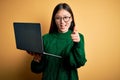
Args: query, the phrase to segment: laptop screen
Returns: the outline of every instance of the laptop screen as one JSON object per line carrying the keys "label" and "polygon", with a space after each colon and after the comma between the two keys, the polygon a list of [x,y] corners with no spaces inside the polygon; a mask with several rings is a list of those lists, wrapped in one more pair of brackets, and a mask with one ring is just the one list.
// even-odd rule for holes
{"label": "laptop screen", "polygon": [[43,41],[42,40],[41,27],[40,23],[25,23],[19,22],[15,22],[13,23],[15,36],[17,50],[18,49],[34,52],[37,53],[43,53],[43,42],[42,44]]}

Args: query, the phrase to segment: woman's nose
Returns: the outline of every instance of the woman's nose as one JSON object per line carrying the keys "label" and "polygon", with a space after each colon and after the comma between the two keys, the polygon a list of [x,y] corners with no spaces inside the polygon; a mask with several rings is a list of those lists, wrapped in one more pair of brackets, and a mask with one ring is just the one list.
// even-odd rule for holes
{"label": "woman's nose", "polygon": [[64,23],[64,21],[62,17],[60,20],[60,23]]}

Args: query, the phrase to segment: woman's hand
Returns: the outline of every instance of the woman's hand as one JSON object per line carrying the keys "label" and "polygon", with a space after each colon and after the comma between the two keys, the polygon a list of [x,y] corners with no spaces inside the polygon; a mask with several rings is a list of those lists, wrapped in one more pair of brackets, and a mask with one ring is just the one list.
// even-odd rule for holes
{"label": "woman's hand", "polygon": [[38,53],[34,53],[29,51],[27,51],[28,54],[34,57],[33,60],[37,62],[40,62],[42,54]]}
{"label": "woman's hand", "polygon": [[80,42],[80,39],[79,34],[76,28],[77,27],[74,27],[73,32],[71,35],[71,37],[74,43],[75,42]]}

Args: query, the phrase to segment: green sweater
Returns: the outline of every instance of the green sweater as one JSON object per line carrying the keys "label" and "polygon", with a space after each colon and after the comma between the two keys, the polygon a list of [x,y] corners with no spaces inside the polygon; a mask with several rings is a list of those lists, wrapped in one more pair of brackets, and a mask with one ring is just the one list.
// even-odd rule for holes
{"label": "green sweater", "polygon": [[43,72],[42,80],[78,80],[78,76],[77,69],[78,68],[84,65],[87,60],[86,60],[85,56],[84,43],[84,39],[83,35],[79,33],[80,37],[80,42],[78,43],[74,43],[71,38],[71,33],[73,32],[69,30],[68,32],[64,33],[53,33],[44,35],[43,38],[44,51],[47,53],[53,54],[56,55],[62,56],[62,58],[60,58],[48,55],[42,55],[42,59],[41,59],[40,63],[33,61],[31,63],[31,68],[32,72],[36,73],[40,73]]}

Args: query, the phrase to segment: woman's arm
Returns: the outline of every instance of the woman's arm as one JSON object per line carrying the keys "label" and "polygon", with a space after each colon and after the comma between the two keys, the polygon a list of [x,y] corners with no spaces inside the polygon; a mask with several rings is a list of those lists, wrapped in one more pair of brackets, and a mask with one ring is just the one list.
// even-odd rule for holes
{"label": "woman's arm", "polygon": [[35,73],[39,73],[43,72],[43,71],[45,67],[45,62],[44,55],[42,55],[41,58],[34,57],[34,58],[31,63],[31,71]]}
{"label": "woman's arm", "polygon": [[44,54],[43,56],[41,52],[41,54],[37,53],[32,53],[34,52],[27,51],[28,54],[34,57],[33,58],[33,59],[31,63],[31,71],[35,73],[39,73],[43,71],[45,66],[43,65],[45,65],[44,60],[45,62],[44,58]]}
{"label": "woman's arm", "polygon": [[80,42],[76,43],[75,41],[72,47],[70,46],[69,45],[66,51],[67,55],[68,53],[67,57],[64,58],[65,62],[69,64],[70,67],[74,68],[78,68],[84,65],[86,62],[87,61],[85,55],[84,42],[84,36],[81,34],[79,34],[80,38]]}

